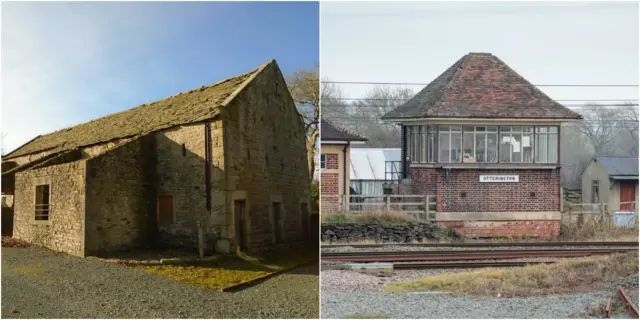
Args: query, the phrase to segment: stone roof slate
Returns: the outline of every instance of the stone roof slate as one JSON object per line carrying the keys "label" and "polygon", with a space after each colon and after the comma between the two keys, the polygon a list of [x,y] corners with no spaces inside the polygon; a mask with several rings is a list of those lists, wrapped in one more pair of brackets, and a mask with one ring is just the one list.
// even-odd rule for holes
{"label": "stone roof slate", "polygon": [[519,119],[583,119],[580,115],[556,102],[530,83],[497,57],[489,53],[469,53],[457,61],[406,103],[384,115],[382,120],[399,119],[426,118],[486,118]]}
{"label": "stone roof slate", "polygon": [[208,86],[204,86],[163,99],[99,118],[94,120],[37,137],[3,157],[4,159],[8,159],[37,152],[48,150],[59,152],[121,138],[145,135],[152,132],[180,125],[188,124],[213,118],[219,114],[221,107],[227,104],[229,99],[251,79],[268,65],[276,62],[272,60],[260,67],[244,74],[223,80]]}

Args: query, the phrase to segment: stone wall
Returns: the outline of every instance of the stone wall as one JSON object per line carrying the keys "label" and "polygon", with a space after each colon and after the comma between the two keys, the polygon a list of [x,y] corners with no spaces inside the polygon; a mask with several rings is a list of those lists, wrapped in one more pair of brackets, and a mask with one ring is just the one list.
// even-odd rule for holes
{"label": "stone wall", "polygon": [[[432,194],[436,191],[438,212],[495,212],[560,211],[560,183],[559,170],[554,170],[549,181],[549,170],[533,169],[506,170],[500,169],[452,169],[447,182],[444,169],[426,168],[412,168],[412,184],[414,194]],[[488,175],[519,175],[519,183],[479,183],[479,175]]]}
{"label": "stone wall", "polygon": [[[85,181],[86,161],[80,160],[74,162],[62,164],[16,173],[15,177],[14,226],[13,237],[40,245],[56,250],[75,255],[84,255],[84,250],[85,192]],[[50,212],[48,221],[35,221],[35,196],[36,185],[49,184],[50,188]]]}
{"label": "stone wall", "polygon": [[321,240],[324,242],[352,242],[365,240],[369,240],[379,242],[394,242],[399,243],[417,241],[444,239],[449,240],[459,238],[459,235],[452,229],[435,224],[425,223],[415,223],[409,222],[405,224],[395,225],[383,225],[375,223],[364,223],[360,224],[352,223],[321,223]]}
{"label": "stone wall", "polygon": [[[233,200],[246,200],[245,229],[251,251],[266,251],[274,247],[275,239],[274,231],[277,223],[284,231],[284,243],[300,243],[303,238],[302,232],[301,205],[307,205],[307,213],[311,212],[310,186],[306,150],[305,132],[301,118],[288,91],[284,78],[274,63],[266,66],[229,105],[222,109],[222,117],[224,122],[225,172],[228,179],[228,187],[231,192],[228,198],[228,207],[233,208]],[[229,227],[227,233],[223,232],[222,237],[228,239],[230,245],[233,249],[237,245],[235,228]],[[273,202],[281,202],[282,216],[281,221],[274,221]],[[227,225],[234,226],[236,212],[232,209]]]}
{"label": "stone wall", "polygon": [[149,170],[153,170],[153,157],[152,142],[148,136],[129,143],[87,161],[87,170],[85,251],[86,255],[98,255],[104,253],[149,246],[149,215],[153,215],[151,200],[151,191],[149,187],[152,183],[149,179]]}
{"label": "stone wall", "polygon": [[184,248],[196,250],[198,246],[198,221],[202,221],[205,226],[205,250],[208,254],[213,251],[217,237],[226,230],[226,218],[224,174],[224,157],[222,135],[222,123],[219,119],[211,122],[212,139],[211,190],[211,212],[207,212],[206,201],[205,162],[205,124],[201,123],[181,126],[156,133],[157,169],[158,196],[173,196],[174,223],[158,225],[159,233],[162,244],[169,247]]}

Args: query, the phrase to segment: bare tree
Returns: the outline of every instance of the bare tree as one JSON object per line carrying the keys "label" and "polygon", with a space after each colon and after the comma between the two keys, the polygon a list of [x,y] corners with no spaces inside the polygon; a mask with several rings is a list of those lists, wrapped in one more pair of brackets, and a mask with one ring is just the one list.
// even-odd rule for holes
{"label": "bare tree", "polygon": [[327,85],[327,94],[323,93],[322,108],[322,118],[332,121],[337,125],[350,131],[366,137],[370,140],[363,146],[368,147],[399,147],[400,143],[400,128],[394,124],[381,121],[380,118],[385,114],[401,105],[415,94],[409,88],[385,86],[378,86],[367,92],[362,100],[354,101],[350,103],[342,100],[340,91]]}
{"label": "bare tree", "polygon": [[0,142],[1,148],[0,152],[3,157],[6,153],[5,141],[6,139],[7,133],[3,132],[2,132],[0,136]]}
{"label": "bare tree", "polygon": [[298,107],[305,124],[305,129],[307,133],[307,152],[309,176],[310,180],[313,179],[315,168],[315,160],[317,148],[317,143],[319,134],[320,98],[319,67],[318,65],[313,69],[299,69],[287,77],[287,84],[291,94]]}
{"label": "bare tree", "polygon": [[578,127],[579,131],[587,138],[593,151],[596,156],[607,155],[613,150],[612,145],[618,131],[618,124],[620,119],[617,119],[618,116],[615,110],[594,104],[586,104],[585,107],[590,108],[582,112],[584,119]]}

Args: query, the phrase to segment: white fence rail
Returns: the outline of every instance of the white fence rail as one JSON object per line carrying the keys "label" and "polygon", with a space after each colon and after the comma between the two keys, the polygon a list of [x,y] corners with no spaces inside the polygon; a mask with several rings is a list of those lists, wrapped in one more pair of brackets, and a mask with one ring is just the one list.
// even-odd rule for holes
{"label": "white fence rail", "polygon": [[611,225],[614,224],[615,216],[627,215],[632,216],[635,222],[638,218],[637,205],[635,201],[629,201],[631,202],[607,203],[584,203],[568,204],[565,210],[562,214],[562,222],[566,224],[575,224],[580,225],[589,220],[607,223]]}
{"label": "white fence rail", "polygon": [[435,220],[436,204],[436,195],[387,195],[381,196],[341,195],[321,195],[320,199],[323,212],[349,212],[356,213],[361,212],[384,211],[403,211],[414,215],[421,220]]}

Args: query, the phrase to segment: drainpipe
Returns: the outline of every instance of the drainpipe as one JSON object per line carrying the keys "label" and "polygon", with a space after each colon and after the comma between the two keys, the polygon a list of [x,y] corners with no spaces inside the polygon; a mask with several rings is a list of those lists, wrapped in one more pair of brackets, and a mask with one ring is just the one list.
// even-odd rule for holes
{"label": "drainpipe", "polygon": [[206,212],[210,214],[206,216],[201,215],[197,221],[198,235],[198,249],[199,257],[202,258],[204,257],[204,232],[206,217],[210,216],[211,206],[211,183],[210,179],[211,175],[211,136],[210,123],[206,122],[204,126],[205,160],[205,188],[206,208]]}
{"label": "drainpipe", "polygon": [[347,141],[347,145],[344,146],[343,151],[343,190],[345,197],[345,211],[349,211],[350,207],[349,205],[348,205],[350,201],[350,197],[348,195],[346,182],[347,172],[346,167],[347,169],[347,161],[346,157],[347,153],[347,149],[350,145],[350,141]]}

